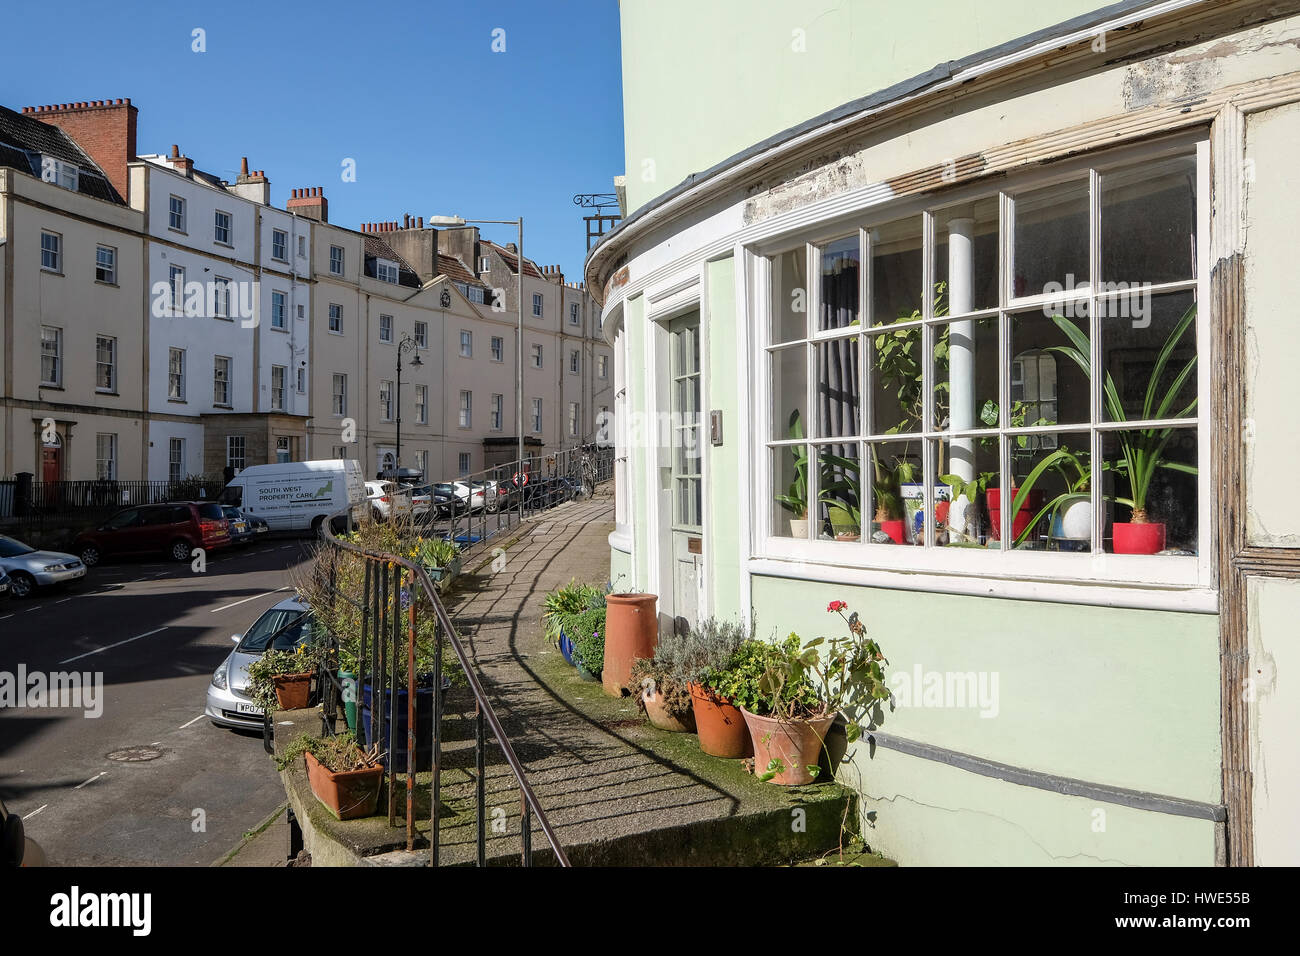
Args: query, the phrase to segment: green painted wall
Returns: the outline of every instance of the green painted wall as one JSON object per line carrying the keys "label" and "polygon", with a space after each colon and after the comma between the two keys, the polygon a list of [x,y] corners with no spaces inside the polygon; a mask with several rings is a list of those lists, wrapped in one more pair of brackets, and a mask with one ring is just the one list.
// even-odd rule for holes
{"label": "green painted wall", "polygon": [[[931,673],[986,673],[986,718],[978,706],[901,706],[883,714],[881,731],[1010,765],[1082,780],[1209,803],[1220,803],[1218,617],[844,586],[779,578],[754,578],[753,605],[761,635],[831,636],[844,629],[839,617],[825,611],[828,601],[842,599],[861,615],[890,662],[890,685],[899,696],[898,675],[908,675],[908,694]],[[885,850],[903,862],[992,862],[1009,831],[1017,833],[1002,862],[1034,863],[1075,855],[1130,862],[1213,863],[1212,824],[1043,793],[879,748],[872,758],[861,745],[854,751],[854,769],[862,775]],[[1126,820],[1123,829],[1092,830],[1092,809],[1101,808],[1109,821]],[[940,811],[961,814],[955,826]],[[1183,845],[1192,830],[1198,833],[1195,844]],[[952,846],[928,845],[948,838]]]}
{"label": "green painted wall", "polygon": [[620,5],[628,210],[632,211],[686,178],[765,138],[820,113],[926,71],[940,63],[970,55],[1104,6],[1094,0],[980,0],[931,0],[925,3],[900,3],[895,0],[830,0],[815,4],[794,0],[623,0]]}
{"label": "green painted wall", "polygon": [[[629,393],[628,411],[634,414],[643,414],[648,405],[648,371],[644,357],[648,332],[644,319],[644,297],[637,296],[627,301],[624,310],[624,333],[628,338],[627,386]],[[649,565],[648,538],[645,532],[648,521],[648,496],[654,492],[645,486],[648,449],[643,442],[633,442],[628,458],[629,484],[634,488],[632,517],[636,573],[635,590],[645,590],[650,586],[645,574]]]}
{"label": "green painted wall", "polygon": [[725,616],[737,615],[741,578],[738,546],[741,515],[737,505],[741,456],[745,451],[744,437],[740,429],[740,391],[737,381],[737,351],[740,346],[737,338],[734,258],[709,262],[706,267],[706,314],[702,326],[707,337],[708,359],[705,412],[715,409],[722,410],[724,445],[705,447],[709,467],[708,496],[708,551],[705,556],[711,575],[710,606]]}

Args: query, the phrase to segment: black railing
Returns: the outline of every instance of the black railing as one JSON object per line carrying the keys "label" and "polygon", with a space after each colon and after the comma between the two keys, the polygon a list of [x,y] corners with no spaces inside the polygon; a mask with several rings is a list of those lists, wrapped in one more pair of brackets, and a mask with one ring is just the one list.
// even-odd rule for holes
{"label": "black railing", "polygon": [[0,480],[0,517],[92,516],[98,513],[106,514],[126,507],[180,500],[199,500],[217,497],[224,484],[221,476],[194,476],[174,481],[107,480],[35,481],[18,477]]}
{"label": "black railing", "polygon": [[[355,639],[356,738],[360,745],[377,740],[387,754],[388,825],[397,826],[399,727],[398,699],[403,682],[406,691],[405,812],[407,850],[416,850],[415,796],[422,749],[430,754],[430,863],[440,864],[445,685],[444,646],[451,650],[474,702],[474,792],[477,864],[487,865],[486,758],[489,731],[511,771],[520,793],[520,852],[523,865],[532,865],[534,820],[561,866],[570,864],[497,715],[426,566],[408,556],[369,549],[332,533],[333,519],[322,526],[322,543],[312,575],[316,620],[324,622],[336,652],[341,639]],[[470,546],[492,539],[552,506],[594,494],[597,485],[613,476],[613,449],[592,446],[529,459],[455,479],[471,488],[485,488],[483,504],[467,503],[463,514],[456,506],[443,520],[432,514],[423,523],[415,515],[399,533],[408,541],[429,531],[453,541],[465,538]],[[347,692],[336,667],[321,672],[322,734],[335,734]],[[423,723],[419,718],[420,662],[417,650],[427,659],[431,652],[432,719]],[[360,697],[369,689],[369,726]],[[333,516],[341,524],[350,520],[347,511]]]}

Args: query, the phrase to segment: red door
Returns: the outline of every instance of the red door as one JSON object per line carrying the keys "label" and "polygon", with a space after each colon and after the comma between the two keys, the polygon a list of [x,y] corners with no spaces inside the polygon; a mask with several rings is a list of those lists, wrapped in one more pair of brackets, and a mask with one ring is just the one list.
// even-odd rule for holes
{"label": "red door", "polygon": [[52,482],[60,480],[61,474],[60,460],[61,454],[61,447],[44,446],[42,450],[42,481],[47,482]]}

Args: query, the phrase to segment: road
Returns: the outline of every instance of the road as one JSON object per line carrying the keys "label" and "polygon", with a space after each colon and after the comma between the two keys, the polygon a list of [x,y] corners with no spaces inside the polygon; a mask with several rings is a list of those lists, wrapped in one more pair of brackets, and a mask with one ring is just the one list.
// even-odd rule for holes
{"label": "road", "polygon": [[260,736],[216,728],[201,714],[210,675],[233,647],[230,639],[291,590],[291,569],[306,559],[308,541],[274,540],[212,554],[205,573],[194,573],[189,564],[124,559],[94,567],[80,583],[24,601],[0,599],[0,673],[77,671],[103,674],[103,714],[93,718],[76,709],[16,708],[0,713],[0,793],[9,809],[24,817],[27,833],[41,844],[53,865],[205,865],[213,862],[284,801],[284,792]]}

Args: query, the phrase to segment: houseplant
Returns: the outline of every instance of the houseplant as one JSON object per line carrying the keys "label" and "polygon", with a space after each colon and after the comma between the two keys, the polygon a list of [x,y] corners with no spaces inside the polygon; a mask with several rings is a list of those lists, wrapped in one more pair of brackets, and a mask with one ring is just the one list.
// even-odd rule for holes
{"label": "houseplant", "polygon": [[692,712],[702,752],[727,759],[752,755],[752,744],[740,709],[729,693],[733,682],[730,675],[732,666],[739,666],[738,651],[754,636],[754,623],[747,627],[740,620],[728,621],[710,618],[698,623],[684,643],[666,642],[677,651],[671,657],[670,672],[678,682],[685,682],[691,698]]}
{"label": "houseplant", "polygon": [[[756,768],[762,778],[782,785],[801,785],[817,778],[826,734],[834,720],[849,707],[869,708],[874,702],[889,699],[890,693],[884,681],[884,666],[888,663],[875,641],[869,638],[857,612],[849,613],[844,601],[831,601],[826,611],[837,614],[847,623],[848,635],[831,638],[818,637],[803,644],[794,632],[779,644],[770,644],[756,653],[749,670],[758,674],[746,690],[743,713],[753,741]],[[849,743],[858,739],[862,730],[859,720],[846,714],[846,732]]]}
{"label": "houseplant", "polygon": [[574,663],[580,677],[585,681],[594,682],[599,680],[604,666],[606,618],[606,609],[604,605],[588,609],[575,616],[571,622],[574,633]]}
{"label": "houseplant", "polygon": [[455,542],[441,538],[429,540],[418,538],[410,556],[416,558],[425,568],[435,582],[440,583],[445,579],[453,578],[459,573],[460,557],[460,549]]}
{"label": "houseplant", "polygon": [[545,635],[550,642],[560,649],[565,661],[573,665],[573,643],[571,622],[579,613],[604,603],[605,591],[597,585],[583,584],[572,578],[568,584],[548,593],[544,599],[542,617]]}
{"label": "houseplant", "polygon": [[1088,452],[1075,453],[1062,445],[1040,460],[1021,483],[1012,503],[1017,512],[1030,497],[1038,480],[1049,471],[1056,471],[1066,489],[1059,493],[1038,510],[1015,537],[1014,546],[1020,546],[1045,515],[1048,519],[1048,538],[1078,541],[1092,541],[1092,513],[1090,489],[1091,475]]}
{"label": "houseplant", "polygon": [[315,796],[340,820],[371,816],[376,812],[384,771],[376,747],[364,751],[348,734],[322,738],[302,734],[277,757],[277,766],[283,771],[300,757],[304,757],[310,786]]}
{"label": "houseplant", "polygon": [[[1115,432],[1120,454],[1114,468],[1129,484],[1130,496],[1112,499],[1131,508],[1130,522],[1113,521],[1113,542],[1115,553],[1154,554],[1165,549],[1165,525],[1161,522],[1152,522],[1146,510],[1148,495],[1155,472],[1160,468],[1196,475],[1198,471],[1194,465],[1173,461],[1165,457],[1165,450],[1174,433],[1171,427],[1126,428]],[[1195,395],[1183,409],[1173,411],[1179,392],[1194,373],[1197,357],[1194,353],[1164,388],[1162,384],[1171,358],[1187,331],[1193,326],[1197,308],[1194,303],[1184,313],[1167,337],[1157,356],[1145,388],[1139,421],[1185,417],[1195,411],[1198,399]],[[1071,346],[1057,346],[1049,349],[1070,359],[1090,378],[1091,374],[1090,345],[1087,335],[1071,321],[1058,315],[1052,319],[1071,341]],[[1103,382],[1103,397],[1112,422],[1128,422],[1121,395],[1108,371]]]}

